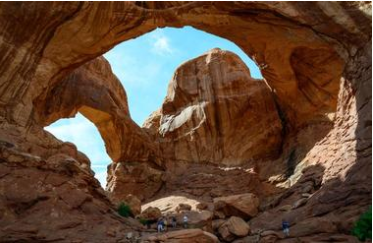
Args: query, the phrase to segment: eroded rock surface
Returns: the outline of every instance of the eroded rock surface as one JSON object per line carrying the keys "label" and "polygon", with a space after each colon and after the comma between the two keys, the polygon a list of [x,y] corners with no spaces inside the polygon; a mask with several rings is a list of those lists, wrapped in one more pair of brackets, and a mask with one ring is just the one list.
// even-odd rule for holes
{"label": "eroded rock surface", "polygon": [[[125,237],[126,233],[132,232],[135,236],[142,226],[135,221],[120,217],[114,210],[113,206],[106,196],[98,181],[94,178],[92,173],[87,168],[86,164],[81,164],[72,157],[66,157],[58,160],[54,157],[47,161],[41,157],[26,153],[21,153],[14,148],[7,148],[2,145],[0,155],[0,193],[1,197],[0,204],[0,242],[18,242],[25,241],[48,242],[52,241],[69,242],[73,240],[84,242],[114,242]],[[93,227],[95,230],[86,230]],[[87,231],[91,234],[82,233]]]}
{"label": "eroded rock surface", "polygon": [[[87,94],[80,92],[76,103],[69,93],[75,94],[70,82],[85,73],[83,64],[92,65],[96,78],[101,75],[94,59],[118,43],[141,35],[157,27],[174,27],[191,26],[231,40],[256,61],[276,100],[276,110],[280,111],[282,143],[278,158],[260,162],[254,171],[260,178],[282,186],[282,192],[261,199],[260,212],[250,223],[251,232],[278,231],[282,217],[287,217],[298,233],[297,238],[302,241],[337,241],[354,242],[348,234],[354,222],[371,202],[371,2],[127,2],[2,2],[0,8],[0,76],[0,136],[1,140],[0,201],[1,241],[62,241],[115,242],[126,240],[125,232],[139,230],[134,222],[124,221],[113,212],[113,207],[100,190],[90,170],[89,160],[71,144],[63,143],[44,131],[42,127],[56,119],[70,116],[79,111],[86,114],[96,125],[105,139],[108,152],[113,160],[111,177],[116,173],[129,173],[129,180],[122,183],[118,198],[124,197],[136,185],[148,195],[162,187],[163,180],[159,176],[163,169],[177,168],[180,164],[162,163],[160,149],[148,138],[156,133],[146,133],[131,121],[127,113],[124,93],[113,83],[90,77],[89,81],[78,80]],[[208,242],[215,238],[201,231],[189,232],[169,238],[189,242],[203,239]],[[167,124],[164,135],[171,135],[179,122],[159,123],[155,118],[164,114],[159,110],[150,124]],[[208,200],[217,195],[206,195],[208,188],[188,187],[192,195],[205,195]],[[201,105],[197,103],[196,109],[187,108],[179,119],[194,116]],[[237,162],[222,159],[226,154],[207,151],[221,162],[232,164]],[[136,182],[138,170],[150,172],[140,182]],[[310,194],[307,201],[296,207],[292,206],[299,201],[304,193]],[[171,106],[166,109],[173,118],[180,116]],[[218,190],[219,197],[238,188]],[[268,234],[262,240],[278,240],[279,236]],[[313,223],[312,232],[301,228],[308,223]],[[324,231],[318,227],[318,222],[328,222]],[[109,188],[113,188],[119,180],[112,180]],[[290,243],[294,238],[281,240]],[[146,184],[153,177],[158,180]],[[190,156],[181,151],[183,158]],[[181,181],[177,179],[169,188]],[[169,97],[170,105],[175,97]],[[256,159],[257,154],[250,152]],[[209,63],[215,65],[212,58]],[[239,102],[239,107],[246,107]]]}
{"label": "eroded rock surface", "polygon": [[207,53],[183,64],[176,70],[172,79],[169,84],[167,94],[160,111],[146,121],[144,127],[150,129],[159,143],[162,160],[174,164],[180,161],[186,161],[192,163],[206,163],[233,166],[251,162],[257,159],[276,157],[281,148],[281,139],[282,124],[276,108],[274,98],[269,88],[263,80],[256,80],[251,77],[249,70],[240,58],[231,52],[214,49]]}
{"label": "eroded rock surface", "polygon": [[[109,195],[114,202],[125,201],[127,195],[132,194],[138,197],[142,200],[147,193],[150,196],[159,189],[162,184],[162,172],[153,167],[159,167],[159,160],[157,154],[157,148],[150,138],[131,118],[129,112],[126,93],[118,78],[112,73],[110,65],[102,56],[85,64],[72,72],[62,81],[52,87],[35,101],[38,123],[44,126],[48,125],[57,120],[62,118],[73,117],[79,112],[91,121],[98,129],[104,141],[108,155],[112,158],[113,162],[108,170],[108,182],[107,189],[113,192]],[[124,194],[112,187],[119,187],[126,191]]]}

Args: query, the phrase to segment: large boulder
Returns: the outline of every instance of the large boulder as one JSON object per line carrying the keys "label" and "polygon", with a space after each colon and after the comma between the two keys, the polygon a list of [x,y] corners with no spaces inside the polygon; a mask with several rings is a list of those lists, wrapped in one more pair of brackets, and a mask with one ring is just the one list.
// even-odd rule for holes
{"label": "large boulder", "polygon": [[209,208],[209,204],[204,202],[200,202],[200,203],[196,205],[196,209],[199,210],[208,210]]}
{"label": "large boulder", "polygon": [[247,194],[242,194],[216,198],[214,200],[214,213],[215,217],[220,218],[225,218],[231,216],[236,216],[240,217],[244,219],[249,219],[257,215],[258,213],[259,202],[259,198],[254,194],[250,193],[245,193]]}
{"label": "large boulder", "polygon": [[244,237],[248,235],[250,231],[250,228],[248,224],[242,219],[238,217],[233,216],[230,218],[219,227],[218,231],[221,238],[226,241],[230,242],[237,238]]}
{"label": "large boulder", "polygon": [[130,207],[131,211],[135,217],[141,213],[141,201],[135,196],[131,194],[128,194],[124,199],[123,201]]}
{"label": "large boulder", "polygon": [[220,226],[224,224],[226,220],[222,219],[214,219],[212,222],[212,228],[214,232],[218,232],[218,230],[220,227]]}
{"label": "large boulder", "polygon": [[192,206],[186,203],[181,203],[177,206],[176,211],[177,212],[179,212],[177,213],[184,211],[190,211],[192,208]]}
{"label": "large boulder", "polygon": [[154,221],[158,220],[162,215],[161,210],[159,208],[153,207],[149,207],[143,211],[139,216],[139,218],[147,220]]}

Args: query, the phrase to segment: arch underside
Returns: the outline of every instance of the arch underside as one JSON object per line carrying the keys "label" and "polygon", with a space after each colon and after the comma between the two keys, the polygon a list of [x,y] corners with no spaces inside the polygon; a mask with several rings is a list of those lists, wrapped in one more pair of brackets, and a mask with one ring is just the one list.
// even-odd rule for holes
{"label": "arch underside", "polygon": [[[311,217],[331,217],[350,222],[350,212],[361,212],[371,201],[371,93],[366,90],[371,90],[371,3],[355,2],[340,3],[336,2],[164,2],[78,2],[14,3],[2,2],[0,9],[1,36],[0,43],[0,119],[1,155],[0,186],[7,196],[0,200],[0,207],[5,210],[3,224],[24,228],[18,217],[28,211],[27,205],[35,205],[32,212],[38,212],[38,218],[51,218],[49,208],[58,208],[65,216],[77,208],[84,208],[84,221],[92,224],[88,218],[103,209],[109,212],[111,207],[89,172],[89,161],[71,144],[63,143],[44,131],[43,127],[61,118],[74,116],[78,111],[95,124],[104,140],[107,151],[114,163],[109,167],[109,188],[116,200],[130,191],[118,189],[129,185],[147,196],[152,196],[164,188],[166,175],[165,168],[171,168],[163,160],[158,144],[154,143],[153,135],[135,124],[130,117],[125,91],[101,55],[119,43],[137,37],[158,27],[176,27],[191,26],[227,39],[235,43],[258,64],[274,98],[281,122],[283,138],[277,159],[260,165],[260,174],[266,179],[273,175],[266,174],[280,164],[286,178],[283,186],[289,188],[284,195],[295,195],[307,185],[317,185],[311,190],[320,190],[304,207],[288,213],[297,223]],[[31,221],[52,233],[60,226],[52,217],[47,226],[43,221]],[[255,222],[260,225],[268,215],[279,221],[274,209],[263,208],[269,213],[259,215]],[[29,178],[39,178],[43,174],[40,183],[46,191],[35,191]],[[100,228],[92,232],[104,241],[108,232]],[[107,217],[108,225],[117,227],[119,220]],[[11,191],[19,185],[26,189],[14,196]],[[42,204],[53,200],[62,204],[58,207]],[[348,226],[341,224],[342,232],[348,232]],[[49,192],[50,184],[59,190]],[[76,232],[88,232],[87,228],[81,228]],[[252,177],[255,183],[264,178]],[[14,233],[0,233],[8,237]],[[92,230],[83,237],[90,237]],[[126,179],[118,177],[126,175]]]}
{"label": "arch underside", "polygon": [[[234,3],[230,4],[221,3],[193,2],[161,4],[142,3],[138,2],[136,4],[126,3],[111,3],[85,4],[81,12],[82,4],[71,4],[66,6],[77,9],[78,13],[72,16],[70,21],[60,24],[43,50],[41,61],[36,69],[30,85],[35,88],[26,90],[20,89],[24,98],[19,104],[10,103],[14,114],[12,119],[19,123],[45,123],[47,121],[39,121],[39,113],[45,113],[44,108],[34,109],[30,104],[40,107],[39,102],[51,103],[44,96],[51,94],[50,87],[61,87],[67,82],[65,76],[82,63],[105,52],[119,42],[135,37],[159,27],[169,26],[174,27],[191,26],[233,41],[240,47],[258,64],[265,79],[273,91],[289,127],[297,127],[302,126],[311,120],[323,120],[325,114],[335,112],[340,77],[345,63],[330,43],[324,40],[323,35],[314,31],[306,25],[299,26],[300,19],[293,19],[285,12],[282,17],[277,14],[279,6],[260,4]],[[122,114],[114,109],[122,109],[121,105],[127,105],[126,101],[119,99],[121,103],[109,96],[116,92],[110,87],[100,85],[89,87],[88,83],[93,81],[84,81],[87,77],[69,74],[75,81],[80,80],[85,92],[97,94],[100,87],[105,87],[108,91],[100,97],[96,97],[95,105],[88,97],[83,97],[81,104],[66,104],[67,108],[58,107],[66,110],[64,116],[59,116],[57,111],[47,119],[53,120],[72,115],[78,111],[80,106],[93,108],[85,115],[96,124],[107,145],[107,151],[114,161],[127,160],[127,156],[121,156],[123,149],[112,147],[124,141],[121,135],[106,136],[107,130],[113,129],[109,134],[121,134],[120,130],[113,117],[129,116],[128,109]],[[95,110],[102,111],[111,116],[105,126],[94,120],[101,115],[88,115]],[[86,23],[85,19],[92,19],[96,29],[91,29]],[[115,108],[96,106],[106,104],[114,104]],[[72,55],[66,55],[66,50],[71,50]],[[46,66],[50,72],[45,72]],[[307,59],[306,63],[301,61]]]}
{"label": "arch underside", "polygon": [[[85,9],[70,17],[70,21],[60,24],[44,49],[39,66],[44,68],[36,69],[30,84],[36,88],[26,91],[24,99],[32,99],[35,108],[29,106],[26,100],[20,105],[11,103],[17,114],[31,114],[28,118],[22,115],[18,121],[45,125],[59,118],[72,116],[79,111],[95,124],[104,140],[108,154],[116,162],[150,163],[152,167],[165,168],[159,145],[152,143],[152,138],[132,121],[129,114],[124,89],[118,98],[117,90],[123,89],[116,78],[110,77],[110,84],[104,83],[111,71],[93,71],[101,65],[89,64],[99,61],[92,61],[77,69],[76,67],[113,47],[117,43],[133,38],[159,27],[176,27],[191,26],[230,40],[236,44],[258,64],[265,80],[271,89],[282,124],[283,134],[279,157],[289,155],[293,138],[302,128],[319,123],[328,123],[317,138],[306,144],[303,153],[324,135],[328,133],[330,119],[336,111],[339,86],[347,53],[343,46],[329,39],[338,37],[338,32],[327,33],[320,27],[318,31],[310,27],[314,21],[331,21],[332,17],[327,14],[317,16],[304,10],[304,6],[292,5],[308,18],[305,25],[305,20],[289,11],[287,3],[274,5],[239,3],[205,3],[190,2],[183,4],[149,4],[113,3],[83,4]],[[346,42],[360,44],[361,40],[352,37],[346,38]],[[334,28],[350,32],[340,23],[334,23]],[[95,26],[94,30],[86,23],[86,19],[92,19]],[[330,7],[316,4],[311,6],[320,10]],[[54,95],[55,92],[65,93],[71,96]],[[66,50],[72,50],[71,55],[67,55]],[[82,8],[82,4],[70,7]],[[96,73],[93,79],[90,73]],[[346,9],[354,7],[345,5]],[[50,72],[45,72],[46,66]],[[44,76],[41,80],[39,73]],[[31,113],[24,109],[31,109]]]}

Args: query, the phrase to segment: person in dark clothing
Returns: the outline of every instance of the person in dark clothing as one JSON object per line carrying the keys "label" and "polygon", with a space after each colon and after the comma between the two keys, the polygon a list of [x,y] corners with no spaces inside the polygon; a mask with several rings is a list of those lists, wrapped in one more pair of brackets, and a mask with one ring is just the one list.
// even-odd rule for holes
{"label": "person in dark clothing", "polygon": [[289,232],[290,226],[289,222],[284,219],[282,221],[282,229],[285,236],[287,237],[289,236]]}
{"label": "person in dark clothing", "polygon": [[177,224],[177,221],[175,216],[173,216],[172,219],[172,227],[175,228],[176,228]]}

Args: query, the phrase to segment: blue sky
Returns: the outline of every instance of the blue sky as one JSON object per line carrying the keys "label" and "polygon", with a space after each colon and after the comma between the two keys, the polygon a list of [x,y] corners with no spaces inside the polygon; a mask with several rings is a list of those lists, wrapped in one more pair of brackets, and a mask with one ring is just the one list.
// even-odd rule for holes
{"label": "blue sky", "polygon": [[[177,67],[184,62],[196,57],[211,49],[216,47],[236,53],[246,63],[250,70],[253,78],[262,78],[259,70],[253,61],[237,46],[233,43],[227,40],[190,27],[185,27],[180,29],[172,28],[157,29],[152,32],[141,36],[135,39],[129,40],[116,46],[103,56],[110,62],[113,71],[122,83],[127,93],[128,101],[131,115],[133,120],[141,126],[145,119],[154,111],[160,107],[166,94],[168,83]],[[103,141],[94,125],[81,115],[79,113],[75,118],[67,119],[61,119],[45,129],[49,131],[61,140],[72,142],[77,145],[78,149],[84,153],[90,158],[92,165],[92,169],[96,172],[96,176],[104,187],[106,183],[106,166],[110,163],[110,159],[106,153]]]}

